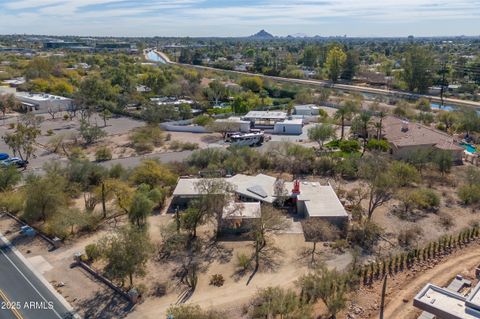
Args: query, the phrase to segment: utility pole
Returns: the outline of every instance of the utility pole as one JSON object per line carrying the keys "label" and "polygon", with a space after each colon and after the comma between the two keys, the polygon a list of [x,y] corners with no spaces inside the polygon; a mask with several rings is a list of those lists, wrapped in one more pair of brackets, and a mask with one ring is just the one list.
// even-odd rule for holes
{"label": "utility pole", "polygon": [[387,283],[388,274],[385,274],[384,279],[382,290],[381,300],[380,313],[380,319],[384,319],[384,315],[385,299]]}
{"label": "utility pole", "polygon": [[448,73],[447,64],[447,58],[445,58],[442,63],[442,67],[439,72],[442,75],[441,86],[440,96],[441,100],[441,107],[445,106],[444,105],[444,98],[445,88],[448,87],[448,83],[446,83],[446,74]]}

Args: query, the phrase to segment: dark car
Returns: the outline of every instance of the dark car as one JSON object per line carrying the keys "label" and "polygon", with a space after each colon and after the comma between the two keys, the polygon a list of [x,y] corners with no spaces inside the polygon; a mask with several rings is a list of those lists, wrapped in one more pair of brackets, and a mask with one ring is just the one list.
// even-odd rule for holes
{"label": "dark car", "polygon": [[3,161],[9,158],[9,155],[5,153],[0,153],[0,161]]}
{"label": "dark car", "polygon": [[7,167],[14,165],[15,166],[19,168],[26,168],[28,164],[28,161],[15,157],[13,157],[0,162],[2,166]]}

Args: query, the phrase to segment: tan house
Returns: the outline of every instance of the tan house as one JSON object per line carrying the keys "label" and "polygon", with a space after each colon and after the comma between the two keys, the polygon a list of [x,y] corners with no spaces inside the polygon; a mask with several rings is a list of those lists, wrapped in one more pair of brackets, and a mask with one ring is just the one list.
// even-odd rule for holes
{"label": "tan house", "polygon": [[405,159],[413,152],[417,150],[431,150],[432,152],[436,150],[444,150],[451,153],[454,162],[461,164],[464,150],[454,138],[448,134],[438,130],[419,123],[414,123],[392,116],[386,116],[382,122],[382,136],[390,143],[392,155],[397,159]]}

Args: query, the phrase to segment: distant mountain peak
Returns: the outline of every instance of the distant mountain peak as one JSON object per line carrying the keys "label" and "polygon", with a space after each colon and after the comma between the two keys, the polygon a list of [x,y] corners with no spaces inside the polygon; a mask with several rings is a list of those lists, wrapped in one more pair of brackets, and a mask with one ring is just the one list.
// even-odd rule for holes
{"label": "distant mountain peak", "polygon": [[251,36],[250,37],[250,38],[265,39],[273,39],[274,37],[274,36],[263,29],[262,30],[255,34]]}

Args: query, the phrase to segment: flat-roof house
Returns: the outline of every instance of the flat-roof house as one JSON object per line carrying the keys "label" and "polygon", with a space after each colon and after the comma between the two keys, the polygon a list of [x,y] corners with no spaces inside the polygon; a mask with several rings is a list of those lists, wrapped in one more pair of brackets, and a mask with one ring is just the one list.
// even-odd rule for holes
{"label": "flat-roof house", "polygon": [[38,93],[16,92],[15,95],[16,99],[19,100],[24,110],[36,113],[47,113],[50,109],[54,109],[57,111],[64,111],[69,110],[72,106],[73,100],[69,98],[43,93]]}
{"label": "flat-roof house", "polygon": [[242,120],[240,117],[228,117],[230,118],[223,119],[219,119],[215,120],[216,123],[223,124],[227,127],[229,131],[246,133],[250,132],[251,124],[249,121]]}
{"label": "flat-roof house", "polygon": [[454,162],[462,162],[462,158],[464,150],[454,138],[448,134],[430,127],[417,123],[412,123],[393,116],[386,116],[382,122],[382,136],[390,143],[392,155],[397,159],[405,159],[413,152],[417,150],[444,150],[451,153]]}
{"label": "flat-roof house", "polygon": [[[349,216],[341,203],[331,185],[322,185],[317,182],[284,182],[288,197],[295,201],[298,214],[303,214],[305,218],[318,218],[332,223],[338,226],[343,227],[348,221]],[[263,174],[252,176],[242,174],[238,174],[231,177],[222,178],[222,180],[230,183],[233,187],[237,203],[254,203],[273,204],[277,198],[275,191],[277,178]],[[179,207],[186,207],[189,201],[202,195],[197,186],[201,179],[199,178],[180,178],[173,193],[172,205]],[[236,218],[243,216],[249,216],[249,218],[258,218],[260,215],[251,213],[253,209],[250,205],[245,205],[251,212],[242,214],[237,212]]]}
{"label": "flat-roof house", "polygon": [[298,135],[302,134],[303,124],[303,119],[299,118],[294,118],[287,115],[287,113],[279,111],[251,111],[241,118],[245,121],[249,121],[253,127],[257,128],[266,129],[273,129],[273,133],[278,134],[294,135]]}
{"label": "flat-roof house", "polygon": [[436,318],[447,319],[480,319],[480,283],[478,284],[465,296],[458,292],[448,288],[442,288],[429,283],[415,296],[413,303],[414,306],[432,315]]}
{"label": "flat-roof house", "polygon": [[279,111],[249,111],[244,117],[243,115],[243,120],[250,121],[255,127],[272,128],[278,122],[282,122],[288,118],[287,113]]}
{"label": "flat-roof house", "polygon": [[275,123],[274,128],[274,133],[276,134],[293,135],[301,135],[303,131],[303,120],[301,119],[287,119],[283,121]]}
{"label": "flat-roof house", "polygon": [[294,114],[296,115],[311,116],[315,116],[319,115],[319,107],[313,104],[309,104],[305,105],[295,105],[294,108]]}

